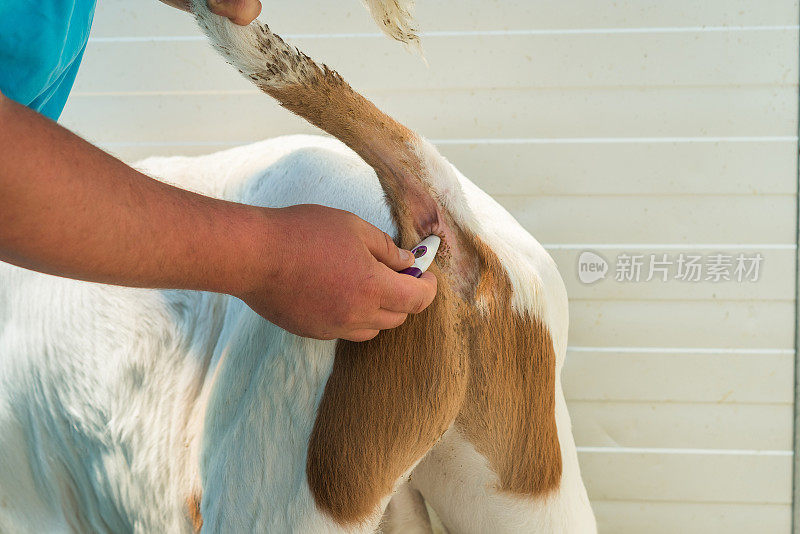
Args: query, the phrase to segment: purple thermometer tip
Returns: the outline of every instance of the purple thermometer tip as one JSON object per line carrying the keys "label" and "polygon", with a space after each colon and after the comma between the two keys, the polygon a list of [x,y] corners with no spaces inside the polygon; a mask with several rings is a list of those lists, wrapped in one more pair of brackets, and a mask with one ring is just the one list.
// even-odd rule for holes
{"label": "purple thermometer tip", "polygon": [[419,278],[423,273],[424,272],[420,269],[412,266],[401,271],[399,273],[406,274]]}

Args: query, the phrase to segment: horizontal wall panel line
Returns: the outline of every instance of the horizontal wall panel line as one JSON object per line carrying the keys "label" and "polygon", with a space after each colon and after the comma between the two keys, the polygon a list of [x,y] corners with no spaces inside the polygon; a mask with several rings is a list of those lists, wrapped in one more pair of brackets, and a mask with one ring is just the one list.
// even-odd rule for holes
{"label": "horizontal wall panel line", "polygon": [[[429,139],[434,145],[483,145],[500,144],[504,145],[515,144],[613,144],[620,143],[624,144],[645,143],[651,144],[656,143],[746,143],[757,142],[780,143],[795,143],[799,140],[797,136],[738,136],[734,137],[605,137],[583,138],[475,138],[453,139]],[[105,147],[114,148],[152,146],[235,146],[252,143],[258,140],[240,140],[232,141],[210,140],[208,141],[180,141],[142,142],[126,141],[102,143]]]}
{"label": "horizontal wall panel line", "polygon": [[[638,304],[653,303],[679,302],[688,305],[704,303],[724,303],[744,305],[748,303],[753,304],[789,304],[794,303],[794,297],[790,295],[766,298],[747,296],[726,296],[722,297],[706,296],[695,297],[689,296],[681,296],[677,299],[663,296],[629,295],[625,296],[613,295],[598,295],[596,296],[573,296],[569,299],[571,303],[634,303]],[[679,285],[683,283],[683,287],[692,287],[685,282],[675,282]],[[632,285],[637,282],[628,282]],[[707,282],[713,285],[714,282]]]}
{"label": "horizontal wall panel line", "polygon": [[431,139],[431,143],[443,145],[468,144],[600,144],[621,143],[625,144],[642,143],[734,143],[757,142],[795,143],[799,140],[797,136],[754,136],[710,137],[620,137],[562,138],[488,138],[466,139]]}
{"label": "horizontal wall panel line", "polygon": [[[88,91],[77,90],[70,93],[70,100],[77,98],[120,96],[158,97],[163,96],[212,96],[265,95],[258,89],[254,87],[243,89],[182,89],[178,90]],[[722,84],[707,84],[703,85],[682,86],[678,85],[612,85],[604,86],[598,85],[588,87],[595,92],[616,91],[645,88],[646,91],[663,90],[713,90],[738,88],[738,85]],[[566,92],[573,91],[587,91],[587,86],[560,86],[556,88],[536,86],[525,87],[509,86],[494,86],[478,89],[482,91],[510,91],[551,92],[555,90]],[[372,97],[377,94],[401,92],[405,94],[414,93],[422,94],[431,93],[447,93],[457,90],[470,90],[470,87],[449,87],[445,88],[405,88],[401,90],[385,89],[372,89],[367,96]],[[781,84],[770,83],[756,84],[747,84],[750,89],[761,87],[766,88],[779,88],[796,87],[796,85],[789,86]]]}
{"label": "horizontal wall panel line", "polygon": [[[731,193],[724,191],[710,191],[701,193],[697,192],[693,193],[677,192],[658,192],[650,194],[640,192],[632,193],[608,192],[603,194],[578,192],[570,193],[549,194],[516,192],[508,193],[497,193],[490,195],[496,198],[523,198],[530,197],[534,198],[549,197],[557,197],[569,199],[576,198],[594,198],[624,199],[628,197],[638,197],[643,198],[656,197],[679,200],[683,201],[687,198],[717,197],[721,199],[730,198],[750,197],[783,199],[796,197],[796,193],[788,191],[784,192],[769,192]],[[540,180],[544,178],[534,177],[533,180]]]}
{"label": "horizontal wall panel line", "polygon": [[715,399],[711,400],[677,399],[652,399],[643,397],[634,399],[626,398],[606,398],[596,397],[592,398],[580,397],[576,397],[571,394],[566,397],[568,405],[576,406],[577,405],[600,405],[641,406],[663,406],[667,407],[671,406],[724,407],[751,407],[774,408],[787,408],[791,409],[793,402],[789,400],[783,401],[742,401],[736,400],[732,401]]}
{"label": "horizontal wall panel line", "polygon": [[706,501],[684,500],[656,500],[650,499],[620,498],[604,497],[600,498],[592,499],[592,503],[625,503],[640,504],[663,505],[676,504],[699,507],[717,506],[722,505],[750,506],[754,507],[767,506],[772,507],[779,506],[786,506],[788,509],[789,503],[783,504],[767,501],[760,502],[758,501],[714,501],[710,502]]}
{"label": "horizontal wall panel line", "polygon": [[643,347],[621,346],[603,346],[599,347],[587,346],[568,346],[567,350],[571,352],[623,353],[650,354],[724,354],[748,355],[794,355],[795,349],[749,348],[710,348],[688,347]]}
{"label": "horizontal wall panel line", "polygon": [[[676,33],[733,32],[758,31],[786,31],[797,30],[800,26],[794,25],[768,25],[763,26],[701,26],[667,27],[613,28],[538,29],[494,30],[477,30],[421,31],[417,33],[421,38],[429,37],[469,37],[492,36],[549,35],[590,35]],[[166,36],[131,36],[101,37],[89,38],[90,43],[165,42],[205,41],[207,37],[200,35]],[[279,33],[285,39],[387,38],[384,34],[377,32],[353,32],[349,33]]]}
{"label": "horizontal wall panel line", "polygon": [[500,30],[435,31],[422,31],[418,34],[422,37],[443,37],[513,35],[583,35],[628,34],[675,33],[731,32],[762,31],[791,31],[800,29],[800,25],[759,25],[723,26],[678,26],[656,27],[607,28],[535,29]]}
{"label": "horizontal wall panel line", "polygon": [[683,250],[708,249],[739,250],[796,250],[797,244],[770,243],[758,244],[722,243],[705,244],[703,243],[674,244],[664,243],[619,243],[615,244],[601,243],[566,243],[562,244],[556,243],[543,243],[542,245],[545,249],[554,250],[614,249],[635,250],[648,250],[652,249],[665,250]]}
{"label": "horizontal wall panel line", "polygon": [[593,447],[577,446],[578,452],[591,453],[630,454],[670,454],[703,455],[724,455],[747,456],[793,456],[793,451],[789,450],[767,450],[745,449],[708,449],[686,448],[662,448],[640,447]]}

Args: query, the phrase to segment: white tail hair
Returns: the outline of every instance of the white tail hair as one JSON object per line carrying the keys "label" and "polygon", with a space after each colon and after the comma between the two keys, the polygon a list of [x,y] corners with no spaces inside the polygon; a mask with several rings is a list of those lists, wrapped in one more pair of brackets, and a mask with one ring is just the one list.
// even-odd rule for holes
{"label": "white tail hair", "polygon": [[392,38],[405,44],[409,49],[422,55],[422,49],[414,18],[414,10],[415,4],[414,0],[361,0],[364,4],[383,33]]}

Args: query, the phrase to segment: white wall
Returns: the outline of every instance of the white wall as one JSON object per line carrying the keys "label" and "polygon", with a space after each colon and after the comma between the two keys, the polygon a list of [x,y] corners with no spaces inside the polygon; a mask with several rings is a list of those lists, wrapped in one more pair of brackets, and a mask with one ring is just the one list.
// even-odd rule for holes
{"label": "white wall", "polygon": [[[537,0],[421,0],[418,10],[429,67],[379,34],[356,0],[304,0],[288,3],[266,2],[262,18],[314,57],[326,61],[385,110],[433,140],[461,170],[498,199],[549,249],[561,267],[571,298],[570,350],[564,378],[587,484],[603,533],[788,532],[790,523],[797,153],[798,6],[796,0],[618,0],[614,2]],[[187,16],[151,1],[100,0],[91,46],[62,122],[128,160],[152,154],[199,154],[280,134],[314,131],[251,87],[211,52]],[[759,283],[660,282],[580,284],[576,275],[577,255],[588,248],[613,261],[618,253],[763,253],[762,274]]]}

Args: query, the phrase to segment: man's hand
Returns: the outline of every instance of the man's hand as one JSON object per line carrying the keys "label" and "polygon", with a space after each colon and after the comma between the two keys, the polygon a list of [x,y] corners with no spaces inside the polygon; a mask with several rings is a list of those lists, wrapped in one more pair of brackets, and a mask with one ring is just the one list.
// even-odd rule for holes
{"label": "man's hand", "polygon": [[[209,8],[215,14],[226,17],[236,24],[244,26],[248,24],[258,17],[262,7],[259,0],[207,0]],[[160,0],[164,3],[173,7],[186,11],[190,11],[189,0]]]}
{"label": "man's hand", "polygon": [[[377,228],[348,212],[316,205],[301,205],[280,209],[264,210],[264,238],[254,233],[254,249],[259,251],[252,269],[253,279],[248,289],[237,295],[259,314],[295,334],[322,339],[344,338],[355,341],[371,340],[380,330],[396,327],[403,323],[409,313],[419,313],[431,303],[436,293],[437,281],[433,273],[426,273],[419,279],[396,272],[412,265],[414,260],[412,253],[397,248],[389,236]],[[264,266],[272,266],[268,272]]]}

